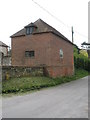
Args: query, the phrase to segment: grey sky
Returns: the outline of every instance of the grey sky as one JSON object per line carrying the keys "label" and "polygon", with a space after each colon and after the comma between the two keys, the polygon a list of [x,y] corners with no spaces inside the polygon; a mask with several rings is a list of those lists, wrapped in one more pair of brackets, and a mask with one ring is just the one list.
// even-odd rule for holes
{"label": "grey sky", "polygon": [[[71,40],[71,26],[75,27],[74,28],[74,43],[78,45],[80,48],[80,44],[85,41],[87,42],[88,40],[87,35],[88,37],[88,0],[33,0],[35,1],[42,6],[52,14],[57,17],[60,21],[58,21],[48,14],[48,13],[44,11],[31,0],[0,0],[0,40],[9,45],[11,44],[11,41],[10,36],[21,29],[26,25],[30,23],[31,22],[33,22],[40,18],[42,19],[49,24],[54,27],[60,32],[64,35],[70,40]],[[63,22],[60,22],[61,21]]]}

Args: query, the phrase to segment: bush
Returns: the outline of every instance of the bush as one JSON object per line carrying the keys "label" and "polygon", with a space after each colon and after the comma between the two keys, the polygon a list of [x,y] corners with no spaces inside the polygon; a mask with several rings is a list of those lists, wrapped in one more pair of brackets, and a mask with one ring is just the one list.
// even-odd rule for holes
{"label": "bush", "polygon": [[90,70],[90,59],[88,59],[88,55],[87,51],[83,50],[79,50],[79,49],[76,45],[76,48],[74,45],[74,64],[75,68],[76,68],[80,69],[78,68],[86,70],[89,72]]}
{"label": "bush", "polygon": [[74,55],[74,65],[76,68],[80,68],[85,70],[90,71],[90,61],[87,57],[83,57],[79,55]]}

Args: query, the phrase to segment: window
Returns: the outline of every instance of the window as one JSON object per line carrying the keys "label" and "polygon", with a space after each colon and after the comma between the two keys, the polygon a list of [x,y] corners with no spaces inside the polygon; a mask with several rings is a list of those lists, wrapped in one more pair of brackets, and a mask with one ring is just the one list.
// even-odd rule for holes
{"label": "window", "polygon": [[27,27],[26,29],[26,33],[27,35],[32,34],[33,30],[33,27]]}
{"label": "window", "polygon": [[31,28],[26,28],[26,34],[29,35],[30,31],[29,29]]}
{"label": "window", "polygon": [[31,35],[33,31],[33,27],[30,27],[30,33]]}
{"label": "window", "polygon": [[63,50],[61,48],[59,52],[60,52],[59,55],[60,53],[60,58],[63,58]]}
{"label": "window", "polygon": [[25,51],[25,57],[34,57],[35,56],[35,52],[33,51]]}

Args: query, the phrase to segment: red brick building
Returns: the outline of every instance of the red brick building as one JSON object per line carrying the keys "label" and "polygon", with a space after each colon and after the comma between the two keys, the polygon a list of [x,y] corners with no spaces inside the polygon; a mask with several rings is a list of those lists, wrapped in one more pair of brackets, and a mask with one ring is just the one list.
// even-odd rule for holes
{"label": "red brick building", "polygon": [[43,21],[44,20],[39,19],[33,23],[31,23],[23,28],[23,29],[11,36],[12,48],[12,65],[15,66],[28,66],[32,67],[43,66],[46,68],[44,70],[51,76],[55,77],[60,76],[68,75],[72,75],[73,73],[74,68],[73,67],[74,62],[73,61],[73,45],[68,39],[55,29]]}

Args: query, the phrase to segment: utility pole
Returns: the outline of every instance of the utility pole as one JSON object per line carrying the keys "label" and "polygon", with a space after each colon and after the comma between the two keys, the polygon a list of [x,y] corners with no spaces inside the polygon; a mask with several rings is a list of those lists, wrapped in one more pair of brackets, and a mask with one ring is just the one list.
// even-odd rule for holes
{"label": "utility pole", "polygon": [[74,33],[73,29],[73,25],[71,29],[72,29],[72,43],[74,43],[74,40],[73,35]]}
{"label": "utility pole", "polygon": [[[74,32],[73,30],[73,26],[71,27],[72,35],[72,43],[74,44],[74,40],[73,36]],[[73,62],[73,75],[75,73],[74,68],[74,56],[72,56]],[[73,46],[73,53],[74,51],[74,45]]]}

